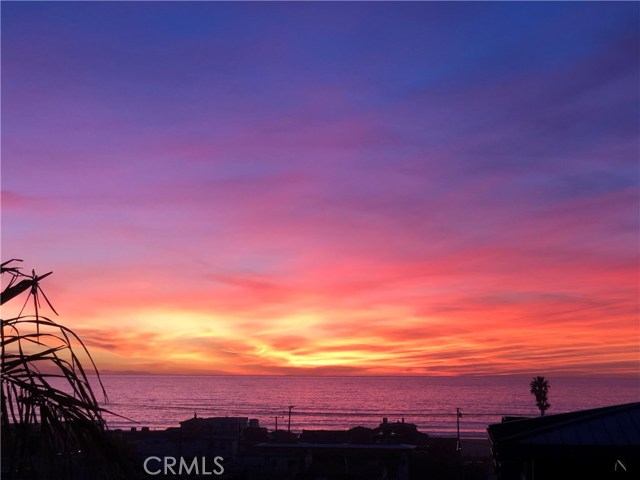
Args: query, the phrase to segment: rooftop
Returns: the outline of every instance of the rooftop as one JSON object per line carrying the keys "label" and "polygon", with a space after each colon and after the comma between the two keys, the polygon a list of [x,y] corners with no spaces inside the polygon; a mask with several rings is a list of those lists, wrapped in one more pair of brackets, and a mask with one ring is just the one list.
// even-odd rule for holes
{"label": "rooftop", "polygon": [[524,445],[600,446],[640,446],[640,402],[625,404],[532,418],[507,421],[497,424],[493,424],[488,427],[489,436],[492,444],[510,443]]}

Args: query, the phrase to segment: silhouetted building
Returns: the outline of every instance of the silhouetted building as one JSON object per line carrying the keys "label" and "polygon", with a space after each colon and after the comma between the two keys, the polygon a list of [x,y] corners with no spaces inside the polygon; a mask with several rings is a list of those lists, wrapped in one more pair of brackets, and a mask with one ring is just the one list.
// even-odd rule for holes
{"label": "silhouetted building", "polygon": [[415,445],[425,445],[428,441],[429,437],[426,433],[419,432],[415,424],[406,422],[402,418],[402,421],[388,422],[387,418],[383,418],[383,420],[379,427],[373,430],[373,442],[379,444],[399,444],[401,443]]}
{"label": "silhouetted building", "polygon": [[575,478],[640,478],[640,402],[633,403],[533,418],[509,420],[503,419],[502,423],[490,425],[488,429],[498,480],[549,480]]}
{"label": "silhouetted building", "polygon": [[[245,417],[227,417],[199,418],[195,417],[179,423],[180,427],[157,431],[142,429],[112,432],[130,454],[140,479],[149,477],[143,470],[143,462],[150,457],[184,457],[188,462],[197,457],[212,459],[217,456],[223,457],[224,475],[220,478],[232,480],[404,480],[431,478],[463,478],[466,467],[455,447],[455,439],[433,439],[417,430],[416,425],[402,421],[394,422],[383,421],[378,428],[355,427],[348,430],[304,430],[300,435],[282,430],[271,432]],[[183,475],[178,478],[199,478],[197,472],[192,475]],[[490,462],[484,463],[490,470]]]}

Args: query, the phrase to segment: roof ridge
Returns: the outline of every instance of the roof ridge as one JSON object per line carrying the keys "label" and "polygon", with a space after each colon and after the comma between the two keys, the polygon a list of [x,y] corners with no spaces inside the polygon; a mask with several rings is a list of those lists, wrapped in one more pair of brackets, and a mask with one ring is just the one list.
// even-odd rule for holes
{"label": "roof ridge", "polygon": [[[509,440],[514,440],[523,437],[537,434],[560,427],[586,420],[598,418],[604,415],[621,411],[631,408],[640,408],[640,402],[632,402],[625,404],[613,405],[569,412],[560,413],[552,415],[517,420],[490,425],[488,429],[489,435],[493,442],[493,437],[491,434],[491,427],[495,426],[499,428],[503,425],[513,426],[527,422],[532,422],[539,423],[545,421],[542,425],[529,429],[525,432],[518,432],[502,437],[500,441]],[[547,420],[553,417],[565,417],[555,422]]]}

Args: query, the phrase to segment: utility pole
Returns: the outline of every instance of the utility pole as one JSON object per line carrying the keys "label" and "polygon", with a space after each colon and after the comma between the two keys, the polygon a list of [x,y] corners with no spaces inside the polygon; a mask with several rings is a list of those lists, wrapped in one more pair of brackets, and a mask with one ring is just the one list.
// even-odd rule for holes
{"label": "utility pole", "polygon": [[281,418],[283,418],[279,415],[274,416],[276,417],[272,417],[276,419],[276,433],[278,430],[278,419]]}
{"label": "utility pole", "polygon": [[462,449],[462,447],[460,437],[460,419],[462,416],[462,412],[461,414],[460,408],[456,408],[457,431],[457,444],[456,449],[459,453]]}
{"label": "utility pole", "polygon": [[291,421],[291,417],[292,409],[295,407],[291,405],[288,408],[288,433],[290,433]]}

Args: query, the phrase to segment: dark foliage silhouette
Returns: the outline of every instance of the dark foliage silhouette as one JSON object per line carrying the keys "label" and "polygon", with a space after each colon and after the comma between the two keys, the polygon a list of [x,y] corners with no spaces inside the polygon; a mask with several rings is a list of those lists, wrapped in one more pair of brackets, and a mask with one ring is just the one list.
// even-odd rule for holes
{"label": "dark foliage silhouette", "polygon": [[531,394],[535,397],[536,404],[540,411],[542,416],[544,416],[546,410],[548,410],[550,406],[548,399],[549,384],[547,380],[542,376],[536,376],[531,380],[530,385],[530,390]]}
{"label": "dark foliage silhouette", "polygon": [[[1,305],[25,295],[25,301],[17,316],[1,319],[1,410],[3,478],[119,478],[123,464],[118,450],[109,439],[102,414],[107,411],[98,402],[88,375],[94,375],[92,383],[99,388],[106,404],[106,393],[93,360],[82,340],[69,328],[42,315],[42,300],[57,315],[39,283],[49,275],[23,274],[18,264],[19,260],[11,260],[1,264],[2,286]],[[34,313],[27,315],[23,313],[31,307]]]}

